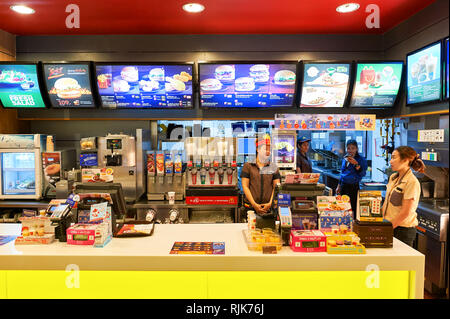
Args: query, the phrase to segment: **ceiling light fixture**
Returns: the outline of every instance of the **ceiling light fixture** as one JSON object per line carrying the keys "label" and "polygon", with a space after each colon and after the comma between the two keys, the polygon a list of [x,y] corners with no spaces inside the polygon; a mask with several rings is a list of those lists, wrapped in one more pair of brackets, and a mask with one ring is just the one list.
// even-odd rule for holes
{"label": "ceiling light fixture", "polygon": [[197,13],[202,12],[205,8],[204,6],[198,3],[189,3],[182,6],[183,10],[184,10],[191,13]]}
{"label": "ceiling light fixture", "polygon": [[360,5],[357,3],[349,3],[341,5],[336,8],[336,11],[340,13],[346,13],[353,12],[359,9]]}
{"label": "ceiling light fixture", "polygon": [[25,14],[31,14],[35,13],[35,10],[29,7],[22,5],[14,5],[10,6],[10,9],[18,13]]}

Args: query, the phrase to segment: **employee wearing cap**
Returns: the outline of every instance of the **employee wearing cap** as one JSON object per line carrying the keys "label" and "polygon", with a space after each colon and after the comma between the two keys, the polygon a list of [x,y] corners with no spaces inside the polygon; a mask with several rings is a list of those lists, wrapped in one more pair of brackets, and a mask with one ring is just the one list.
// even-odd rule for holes
{"label": "employee wearing cap", "polygon": [[312,168],[311,161],[307,158],[307,153],[309,149],[309,145],[310,139],[307,138],[303,136],[299,138],[298,137],[297,144],[298,148],[297,157],[297,167],[296,169],[297,173],[312,173]]}
{"label": "employee wearing cap", "polygon": [[[271,211],[273,200],[275,187],[280,181],[281,177],[278,168],[275,164],[270,162],[271,148],[270,136],[267,134],[256,139],[256,160],[252,162],[248,162],[244,164],[241,174],[242,186],[245,196],[243,213],[249,210],[254,210],[257,217],[257,227],[260,228],[265,224],[269,227],[275,225],[275,215]],[[264,222],[261,218],[266,219]]]}

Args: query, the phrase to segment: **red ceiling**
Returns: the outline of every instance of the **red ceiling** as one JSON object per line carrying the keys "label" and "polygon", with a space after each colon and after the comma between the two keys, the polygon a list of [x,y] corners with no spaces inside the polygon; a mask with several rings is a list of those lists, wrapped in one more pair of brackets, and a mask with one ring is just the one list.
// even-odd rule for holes
{"label": "red ceiling", "polygon": [[[334,34],[365,33],[384,33],[429,5],[436,0],[268,0],[72,0],[0,0],[0,29],[18,35],[77,34],[275,34],[311,34],[330,33]],[[368,29],[365,25],[366,18],[369,14],[364,11],[369,4],[377,4],[380,8],[381,29]],[[65,25],[66,17],[70,14],[65,12],[66,6],[73,3],[80,7],[80,29],[68,29]],[[207,8],[202,13],[196,14],[188,13],[182,10],[182,5],[189,2],[199,2]],[[341,14],[336,12],[336,7],[347,2],[356,2],[360,4],[359,10],[353,13]],[[8,9],[12,4],[26,4],[37,11],[32,15],[21,15]]]}

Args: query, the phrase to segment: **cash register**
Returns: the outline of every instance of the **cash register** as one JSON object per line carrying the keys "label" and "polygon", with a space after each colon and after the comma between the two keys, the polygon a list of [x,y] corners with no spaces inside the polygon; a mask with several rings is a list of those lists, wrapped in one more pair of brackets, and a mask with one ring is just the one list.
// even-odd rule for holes
{"label": "cash register", "polygon": [[69,204],[58,204],[56,205],[49,205],[46,212],[47,215],[50,215],[50,221],[52,222],[51,226],[55,226],[55,238],[62,242],[67,242],[67,235],[66,231],[72,224],[76,222],[76,214],[72,210]]}

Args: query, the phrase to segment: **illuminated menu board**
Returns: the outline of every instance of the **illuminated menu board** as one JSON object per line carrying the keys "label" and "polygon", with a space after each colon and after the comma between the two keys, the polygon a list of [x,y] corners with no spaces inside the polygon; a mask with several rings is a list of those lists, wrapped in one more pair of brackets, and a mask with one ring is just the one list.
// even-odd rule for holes
{"label": "illuminated menu board", "polygon": [[96,81],[103,108],[188,108],[193,107],[192,71],[194,69],[192,64],[155,65],[145,64],[108,64],[98,63],[96,66]]}
{"label": "illuminated menu board", "polygon": [[445,80],[446,94],[445,92],[446,99],[449,99],[449,82],[450,78],[449,73],[449,58],[450,60],[449,53],[449,38],[445,39],[445,47],[446,55]]}
{"label": "illuminated menu board", "polygon": [[257,63],[253,64],[235,63],[199,63],[199,69],[200,91],[200,107],[207,108],[262,108],[285,107],[292,107],[294,104],[296,89],[297,62],[281,62],[279,63]]}
{"label": "illuminated menu board", "polygon": [[46,107],[41,94],[37,73],[37,64],[0,63],[0,100],[3,107],[8,108],[44,108]]}
{"label": "illuminated menu board", "polygon": [[378,108],[387,107],[393,107],[398,95],[402,78],[403,66],[403,62],[399,61],[387,61],[385,62],[379,62],[357,63],[355,79],[350,106],[355,107],[362,107],[369,108],[374,107]]}
{"label": "illuminated menu board", "polygon": [[45,78],[45,82],[50,101],[52,107],[57,108],[63,108],[67,107],[72,108],[86,108],[95,107],[95,102],[93,97],[90,76],[90,68],[88,63],[81,64],[70,64],[62,63],[58,64],[54,63],[44,63],[43,66]]}
{"label": "illuminated menu board", "polygon": [[441,61],[442,43],[439,41],[409,54],[407,56],[407,105],[415,104],[440,100],[442,88],[441,69]]}
{"label": "illuminated menu board", "polygon": [[349,85],[350,67],[350,63],[326,63],[304,62],[303,82],[300,107],[343,107],[347,96]]}

